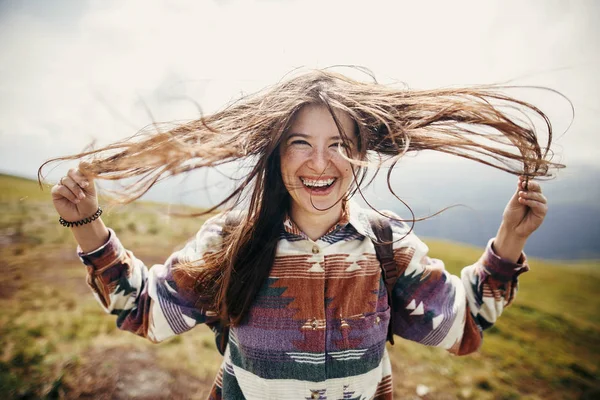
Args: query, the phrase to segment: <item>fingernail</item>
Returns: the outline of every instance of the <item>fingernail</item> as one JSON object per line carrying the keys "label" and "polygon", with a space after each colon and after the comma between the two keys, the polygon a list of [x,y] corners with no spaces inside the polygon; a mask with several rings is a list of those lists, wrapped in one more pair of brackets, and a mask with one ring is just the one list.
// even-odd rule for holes
{"label": "fingernail", "polygon": [[85,188],[86,187],[89,185],[89,182],[85,181],[83,181],[81,185],[81,186]]}
{"label": "fingernail", "polygon": [[85,198],[85,194],[84,193],[80,193],[78,197],[80,198],[78,199],[84,199]]}
{"label": "fingernail", "polygon": [[80,200],[76,198],[74,201],[75,205],[76,204],[80,202]]}

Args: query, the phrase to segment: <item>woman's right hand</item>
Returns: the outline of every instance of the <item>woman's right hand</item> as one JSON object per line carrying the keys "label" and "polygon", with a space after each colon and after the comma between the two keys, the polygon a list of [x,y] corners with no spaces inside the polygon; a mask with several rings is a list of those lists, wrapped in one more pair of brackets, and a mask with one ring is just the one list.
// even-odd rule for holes
{"label": "woman's right hand", "polygon": [[51,193],[54,206],[59,215],[65,220],[71,222],[79,221],[92,216],[98,210],[98,203],[97,194],[93,180],[86,177],[76,168],[73,168],[68,171],[67,175],[63,176],[56,185],[52,186]]}

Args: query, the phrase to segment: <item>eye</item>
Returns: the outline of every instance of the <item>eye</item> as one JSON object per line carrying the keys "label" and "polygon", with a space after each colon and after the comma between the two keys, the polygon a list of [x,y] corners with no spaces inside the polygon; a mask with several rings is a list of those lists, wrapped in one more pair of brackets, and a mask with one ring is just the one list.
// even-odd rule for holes
{"label": "eye", "polygon": [[303,140],[294,140],[289,144],[292,145],[306,145],[310,146],[310,145],[307,141]]}
{"label": "eye", "polygon": [[342,142],[338,142],[330,145],[330,147],[332,147],[336,148],[341,147],[345,149],[350,149],[350,146]]}

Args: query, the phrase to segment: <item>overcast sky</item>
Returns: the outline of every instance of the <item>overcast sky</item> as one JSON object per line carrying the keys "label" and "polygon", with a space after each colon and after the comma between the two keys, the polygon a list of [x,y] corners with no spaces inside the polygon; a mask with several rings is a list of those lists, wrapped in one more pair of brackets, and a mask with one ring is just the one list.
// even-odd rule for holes
{"label": "overcast sky", "polygon": [[[556,149],[564,163],[600,165],[598,117],[600,113],[600,2],[592,1],[410,1],[330,1],[217,1],[83,0],[64,1],[0,0],[0,171],[33,177],[42,160],[79,151],[94,138],[101,145],[130,135],[151,121],[147,108],[157,121],[195,118],[198,114],[190,98],[202,105],[205,112],[213,111],[241,93],[253,91],[273,83],[295,67],[325,67],[336,64],[356,64],[370,68],[382,82],[402,81],[414,88],[483,83],[506,83],[546,86],[560,91],[574,103],[576,117],[570,130],[558,140]],[[517,93],[541,106],[554,122],[557,136],[567,128],[572,114],[567,101],[549,92],[529,90]]]}

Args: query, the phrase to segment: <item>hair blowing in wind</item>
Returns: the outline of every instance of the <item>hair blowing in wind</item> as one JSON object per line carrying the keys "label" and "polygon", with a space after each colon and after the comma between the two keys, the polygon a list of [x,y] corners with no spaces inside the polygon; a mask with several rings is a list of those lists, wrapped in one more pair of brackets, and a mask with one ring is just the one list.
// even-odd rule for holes
{"label": "hair blowing in wind", "polygon": [[[360,190],[366,168],[379,168],[382,164],[365,162],[366,156],[374,153],[394,164],[406,153],[431,150],[473,160],[513,174],[534,178],[551,176],[552,170],[564,166],[551,160],[552,127],[546,115],[534,105],[502,94],[500,87],[490,86],[428,90],[412,90],[370,82],[358,81],[327,70],[316,70],[288,79],[257,93],[245,96],[222,110],[190,122],[156,132],[139,134],[130,139],[79,154],[49,160],[39,169],[38,176],[42,179],[42,169],[48,162],[82,159],[79,171],[92,178],[114,180],[137,178],[124,192],[121,201],[129,202],[139,198],[160,180],[201,168],[212,167],[234,161],[251,161],[252,167],[225,199],[206,211],[210,212],[225,205],[233,208],[247,198],[249,206],[244,223],[240,224],[226,236],[223,251],[214,253],[195,265],[183,265],[179,279],[190,286],[201,285],[212,288],[215,309],[236,323],[241,321],[261,284],[268,275],[265,265],[270,266],[275,255],[277,224],[281,224],[290,198],[281,182],[279,145],[296,112],[306,104],[318,104],[347,113],[355,122],[359,154],[351,161],[358,167],[354,191]],[[547,141],[540,144],[533,119],[541,121]],[[342,137],[350,133],[341,131]]]}

